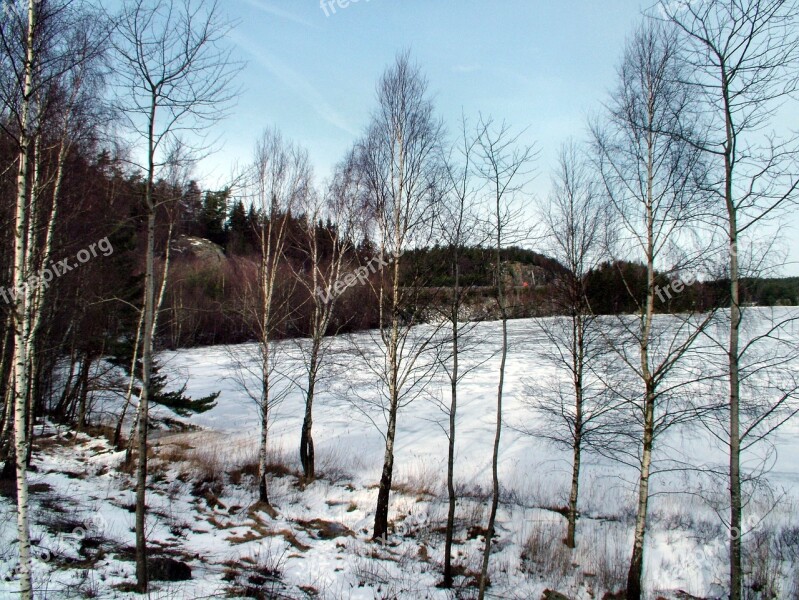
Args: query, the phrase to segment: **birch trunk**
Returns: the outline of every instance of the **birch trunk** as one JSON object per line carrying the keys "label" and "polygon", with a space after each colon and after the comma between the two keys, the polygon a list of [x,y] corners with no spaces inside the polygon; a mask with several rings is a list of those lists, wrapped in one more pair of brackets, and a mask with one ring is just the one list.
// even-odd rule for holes
{"label": "birch trunk", "polygon": [[[170,222],[167,237],[164,263],[160,287],[156,300],[155,298],[151,328],[154,334],[158,326],[158,317],[160,308],[163,304],[163,300],[165,295],[170,264],[172,235],[174,224]],[[126,452],[125,463],[130,465],[137,429],[140,423],[142,406],[140,401],[135,416],[131,424]],[[131,377],[128,390],[126,394],[126,408],[130,401],[132,390],[136,359],[136,350],[134,347],[134,356],[132,360]],[[142,328],[146,311],[142,309],[137,334],[137,341],[135,346],[138,347],[138,337]]]}
{"label": "birch trunk", "polygon": [[647,170],[645,216],[646,234],[647,286],[646,302],[641,318],[640,343],[640,376],[644,385],[644,402],[642,451],[639,475],[637,512],[633,547],[627,581],[627,600],[640,600],[642,593],[642,580],[646,529],[647,525],[649,490],[652,451],[654,440],[654,425],[656,394],[655,385],[650,369],[650,355],[649,350],[654,315],[655,283],[655,225],[654,200],[655,145],[654,136],[651,130],[653,111],[650,104],[649,122],[650,128],[647,138]]}
{"label": "birch trunk", "polygon": [[[377,501],[373,536],[374,540],[387,540],[388,530],[388,517],[391,487],[393,478],[394,450],[400,395],[399,385],[400,355],[400,324],[398,315],[399,305],[400,283],[399,259],[394,260],[392,276],[392,309],[390,337],[388,346],[389,366],[389,415],[385,446],[383,470],[382,470]],[[400,232],[401,217],[396,212],[394,217],[396,230],[395,249],[401,248]],[[403,185],[399,185],[399,196],[402,197]],[[402,172],[403,162],[401,157],[400,162],[400,172]]]}
{"label": "birch trunk", "polygon": [[[117,449],[121,449],[121,431],[126,414],[132,402],[132,395],[135,384],[136,370],[143,323],[144,312],[142,310],[138,323],[133,349],[130,370],[130,375],[126,392],[124,405],[116,426],[113,440],[113,444]],[[129,440],[133,438],[133,433],[138,417],[138,410],[137,412],[131,432],[128,438]],[[129,456],[126,460],[129,461]]]}
{"label": "birch trunk", "polygon": [[455,262],[455,299],[452,309],[451,322],[452,326],[451,337],[451,344],[453,356],[452,370],[450,379],[451,389],[451,395],[449,415],[449,428],[447,474],[448,508],[445,541],[443,582],[444,587],[451,588],[453,583],[452,564],[452,549],[454,533],[454,522],[457,498],[454,483],[454,467],[457,405],[458,396],[457,392],[459,372],[459,335],[458,310],[460,299],[459,270],[457,256]]}
{"label": "birch trunk", "polygon": [[646,403],[645,428],[640,472],[639,476],[637,510],[635,525],[633,550],[628,575],[626,599],[631,600],[640,600],[643,592],[642,583],[645,537],[647,522],[649,491],[649,483],[653,442],[652,424],[654,420],[654,400],[648,392]]}
{"label": "birch trunk", "polygon": [[259,501],[267,506],[270,506],[268,494],[268,483],[267,479],[268,459],[268,436],[269,414],[269,387],[270,383],[269,370],[269,344],[268,341],[263,345],[262,352],[262,361],[263,384],[261,406],[261,421],[259,455]]}
{"label": "birch trunk", "polygon": [[[576,548],[576,524],[578,513],[579,486],[582,454],[583,418],[583,403],[584,399],[583,380],[583,372],[585,357],[585,343],[584,339],[586,323],[583,317],[579,314],[572,318],[572,329],[573,383],[575,395],[575,417],[574,426],[572,475],[567,518],[567,534],[564,542],[567,547],[572,549]],[[577,303],[582,301],[577,282],[572,291],[572,298],[580,298]]]}
{"label": "birch trunk", "polygon": [[742,549],[741,545],[742,525],[742,502],[740,464],[741,445],[740,436],[740,359],[739,344],[741,317],[739,290],[738,230],[737,209],[733,194],[733,183],[735,138],[730,107],[730,94],[729,83],[726,71],[722,69],[722,88],[725,110],[726,143],[724,150],[725,178],[725,201],[728,218],[730,285],[730,317],[728,351],[730,427],[729,453],[730,497],[730,536],[729,541],[730,563],[730,600],[742,600]]}
{"label": "birch trunk", "polygon": [[34,34],[36,26],[36,0],[29,0],[25,67],[22,100],[19,163],[16,194],[13,284],[17,293],[12,307],[14,324],[14,384],[13,388],[15,449],[17,500],[17,528],[20,578],[20,597],[24,600],[32,600],[32,573],[28,502],[27,459],[30,441],[27,435],[29,372],[27,363],[30,322],[28,315],[29,288],[26,284],[28,275],[27,254],[27,243],[33,243],[26,238],[29,215],[27,210],[28,194],[28,168],[30,157],[30,140],[28,130],[31,110],[33,82],[33,68],[35,57]]}
{"label": "birch trunk", "polygon": [[148,427],[150,391],[153,363],[153,343],[155,319],[155,283],[154,279],[155,249],[155,222],[156,218],[153,194],[153,187],[155,168],[155,125],[157,98],[153,95],[149,115],[148,156],[148,171],[145,192],[145,200],[147,211],[147,241],[144,289],[144,327],[142,345],[142,387],[139,406],[138,443],[138,459],[136,489],[136,513],[135,522],[136,544],[136,588],[141,593],[146,593],[148,589],[148,575],[146,533],[146,500]]}
{"label": "birch trunk", "polygon": [[[400,296],[400,261],[398,257],[402,248],[403,236],[407,231],[400,204],[398,202],[392,212],[394,235],[394,251],[397,259],[393,262],[391,296],[391,327],[388,347],[389,367],[389,414],[383,466],[377,501],[373,536],[374,540],[387,540],[388,530],[388,517],[391,487],[393,478],[394,449],[400,397],[400,364],[402,359],[400,355],[400,323],[399,318]],[[397,147],[398,165],[397,198],[403,199],[405,190],[405,157],[404,134],[400,129],[397,134]]]}
{"label": "birch trunk", "polygon": [[497,393],[496,424],[492,456],[492,499],[482,561],[478,599],[483,600],[488,582],[488,569],[492,542],[495,531],[495,525],[500,493],[498,471],[498,458],[500,446],[502,427],[502,414],[505,368],[506,364],[508,347],[507,324],[507,313],[503,286],[501,257],[502,239],[500,218],[501,213],[499,203],[497,203],[497,237],[496,256],[497,300],[500,311],[502,328],[501,349],[501,355]]}
{"label": "birch trunk", "polygon": [[300,455],[304,476],[307,481],[313,481],[315,477],[315,455],[312,431],[313,423],[313,406],[318,364],[317,366],[318,358],[317,340],[313,340],[314,349],[312,351],[311,363],[309,367],[308,387],[306,395],[305,412],[301,434]]}
{"label": "birch trunk", "polygon": [[388,517],[390,498],[390,493],[393,477],[394,450],[398,409],[395,390],[391,391],[392,398],[389,415],[384,456],[384,463],[381,476],[377,501],[373,540],[386,542],[388,534]]}

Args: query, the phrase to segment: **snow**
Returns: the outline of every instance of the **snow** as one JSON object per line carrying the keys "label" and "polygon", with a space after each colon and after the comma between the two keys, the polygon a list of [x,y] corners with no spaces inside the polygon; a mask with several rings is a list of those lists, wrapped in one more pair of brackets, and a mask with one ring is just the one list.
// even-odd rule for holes
{"label": "snow", "polygon": [[[189,420],[203,430],[155,437],[152,491],[148,493],[150,544],[169,551],[192,566],[193,580],[180,583],[154,582],[153,598],[223,597],[253,586],[292,598],[451,598],[455,592],[439,589],[445,519],[446,417],[440,406],[448,401],[448,388],[439,376],[429,386],[430,393],[403,407],[399,417],[390,519],[395,529],[384,546],[369,541],[384,448],[381,414],[363,405],[361,398],[375,398],[375,378],[362,357],[380,357],[371,333],[331,339],[331,351],[341,365],[317,391],[314,415],[314,437],[320,480],[303,486],[294,474],[270,479],[274,518],[256,506],[252,480],[245,473],[237,484],[228,479],[231,473],[254,458],[259,430],[258,408],[234,379],[235,361],[255,351],[253,346],[200,348],[160,354],[162,371],[172,373],[176,387],[186,381],[189,395],[202,396],[221,390],[217,407]],[[578,547],[571,555],[559,541],[565,531],[565,519],[552,509],[566,504],[570,472],[570,453],[523,434],[519,428],[532,418],[523,401],[524,382],[553,380],[557,371],[538,357],[546,339],[531,320],[509,322],[510,351],[507,364],[500,476],[503,492],[492,564],[492,598],[538,598],[547,586],[575,598],[601,597],[606,590],[622,588],[631,544],[635,472],[604,457],[586,456],[581,487]],[[123,457],[100,438],[64,439],[53,424],[46,425],[34,456],[33,533],[38,552],[35,579],[41,597],[137,597],[117,587],[136,579],[133,560],[133,477],[119,469]],[[716,480],[675,471],[655,477],[646,555],[646,581],[651,593],[672,597],[679,589],[696,596],[720,597],[725,579],[725,528],[707,501],[689,492]],[[471,334],[474,343],[463,358],[465,369],[472,368],[460,387],[455,478],[460,491],[457,560],[471,575],[458,578],[459,597],[470,597],[469,581],[478,569],[484,540],[478,531],[467,536],[470,525],[486,526],[498,369],[499,323],[479,323]],[[747,510],[751,533],[799,530],[795,508],[799,499],[798,423],[794,419],[771,440],[770,492],[760,490]],[[276,344],[285,396],[273,412],[269,436],[274,459],[299,472],[298,444],[305,395],[291,380],[301,378],[302,367],[296,341]],[[698,429],[679,429],[667,435],[658,451],[682,456],[695,465],[712,465],[723,474],[724,453]],[[0,576],[13,567],[14,514],[12,501],[0,496]],[[786,598],[794,584],[799,539],[785,543],[781,577]],[[100,539],[101,555],[81,567],[81,537]],[[224,487],[211,493],[197,484],[210,473],[224,479]],[[0,598],[16,590],[12,576],[0,579]],[[278,583],[252,576],[273,568],[283,573]],[[319,526],[335,527],[336,538],[319,534]],[[176,448],[189,458],[180,463]],[[73,568],[61,568],[71,558]]]}

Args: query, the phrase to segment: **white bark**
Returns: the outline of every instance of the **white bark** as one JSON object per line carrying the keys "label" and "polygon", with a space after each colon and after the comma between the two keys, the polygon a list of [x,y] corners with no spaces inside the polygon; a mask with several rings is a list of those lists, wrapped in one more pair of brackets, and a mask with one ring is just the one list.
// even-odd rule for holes
{"label": "white bark", "polygon": [[15,452],[17,484],[17,525],[20,583],[20,596],[25,600],[32,599],[32,569],[28,503],[27,460],[30,441],[28,437],[28,397],[29,375],[27,358],[31,324],[28,312],[30,301],[30,292],[26,282],[30,275],[27,257],[27,245],[33,241],[27,239],[28,213],[28,187],[27,183],[30,145],[31,141],[28,130],[32,110],[33,68],[35,59],[34,34],[36,23],[36,0],[29,0],[25,68],[23,88],[19,161],[15,215],[13,284],[17,291],[12,308],[14,323],[14,374],[13,399],[15,403],[14,418]]}

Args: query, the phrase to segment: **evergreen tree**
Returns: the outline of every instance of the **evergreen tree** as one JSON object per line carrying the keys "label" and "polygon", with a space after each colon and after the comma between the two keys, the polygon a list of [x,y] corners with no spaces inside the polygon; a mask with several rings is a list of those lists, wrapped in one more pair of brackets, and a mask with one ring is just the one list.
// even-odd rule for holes
{"label": "evergreen tree", "polygon": [[228,243],[227,250],[232,253],[237,254],[245,254],[255,249],[249,242],[249,237],[248,216],[241,199],[233,203],[227,223]]}
{"label": "evergreen tree", "polygon": [[227,239],[227,231],[226,227],[227,213],[227,206],[230,193],[228,189],[218,191],[207,191],[204,198],[201,220],[204,237],[221,246],[225,246]]}
{"label": "evergreen tree", "polygon": [[204,210],[202,196],[202,192],[196,181],[190,181],[182,195],[180,207],[179,233],[187,235],[196,236],[204,234],[203,219]]}
{"label": "evergreen tree", "polygon": [[[221,392],[216,392],[200,398],[194,399],[187,395],[185,385],[174,391],[165,391],[168,381],[166,375],[160,373],[160,368],[157,360],[153,360],[153,365],[149,399],[153,403],[163,406],[181,417],[185,417],[206,412],[216,406],[216,401]],[[133,354],[134,341],[131,336],[127,336],[114,345],[108,361],[113,365],[122,369],[128,378],[131,374],[130,370]],[[137,383],[133,391],[136,396],[141,396],[141,358],[137,362],[135,377]]]}

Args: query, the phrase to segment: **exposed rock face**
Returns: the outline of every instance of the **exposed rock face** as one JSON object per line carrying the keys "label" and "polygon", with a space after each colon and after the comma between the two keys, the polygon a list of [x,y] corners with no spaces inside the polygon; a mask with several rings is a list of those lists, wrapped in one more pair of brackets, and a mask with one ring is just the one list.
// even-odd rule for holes
{"label": "exposed rock face", "polygon": [[218,245],[207,239],[198,237],[181,235],[171,243],[171,249],[175,257],[188,258],[193,258],[208,263],[213,264],[222,263],[226,258],[223,249]]}

